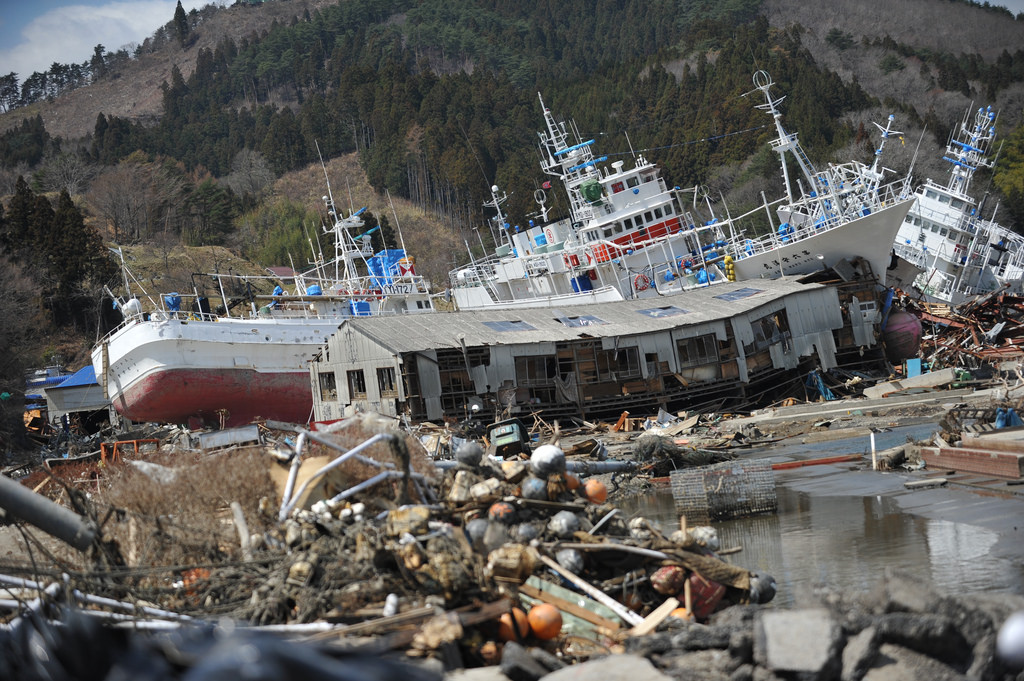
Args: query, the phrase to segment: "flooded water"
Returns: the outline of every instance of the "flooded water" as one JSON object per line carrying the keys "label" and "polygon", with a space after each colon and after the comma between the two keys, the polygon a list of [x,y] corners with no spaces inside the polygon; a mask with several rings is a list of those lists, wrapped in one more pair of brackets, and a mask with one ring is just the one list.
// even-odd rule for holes
{"label": "flooded water", "polygon": [[[810,493],[793,488],[785,475],[777,475],[778,513],[715,523],[723,548],[742,547],[726,559],[735,564],[774,575],[779,587],[775,603],[782,607],[803,604],[814,587],[822,585],[866,591],[876,586],[884,569],[889,566],[917,576],[946,593],[1005,592],[1024,594],[1024,568],[1019,549],[1006,550],[1006,537],[979,525],[908,513],[896,496]],[[619,504],[627,511],[657,521],[667,532],[678,528],[678,518],[671,492],[667,490]],[[864,452],[864,443],[842,443],[815,444],[817,457]],[[881,433],[875,438],[878,450],[905,441],[905,434]],[[1009,500],[1004,512],[1018,514],[1023,501]],[[794,452],[793,447],[772,450],[772,456]],[[832,467],[836,479],[841,481],[844,469]],[[1019,518],[1024,532],[1024,517]]]}

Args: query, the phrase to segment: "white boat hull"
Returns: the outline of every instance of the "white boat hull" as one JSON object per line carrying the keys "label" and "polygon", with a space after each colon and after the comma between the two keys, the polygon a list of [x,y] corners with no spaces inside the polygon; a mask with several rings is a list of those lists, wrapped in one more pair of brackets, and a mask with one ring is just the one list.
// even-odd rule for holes
{"label": "white boat hull", "polygon": [[101,384],[105,379],[107,396],[120,414],[133,421],[170,423],[245,424],[258,417],[305,423],[311,411],[312,401],[307,364],[338,326],[338,320],[314,319],[229,319],[216,321],[148,320],[138,319],[125,323],[92,351],[93,364]]}
{"label": "white boat hull", "polygon": [[736,280],[743,280],[807,274],[835,265],[838,261],[859,256],[869,263],[880,284],[885,284],[887,267],[890,263],[894,239],[914,200],[909,198],[832,229],[815,232],[788,242],[780,241],[776,249],[734,259]]}

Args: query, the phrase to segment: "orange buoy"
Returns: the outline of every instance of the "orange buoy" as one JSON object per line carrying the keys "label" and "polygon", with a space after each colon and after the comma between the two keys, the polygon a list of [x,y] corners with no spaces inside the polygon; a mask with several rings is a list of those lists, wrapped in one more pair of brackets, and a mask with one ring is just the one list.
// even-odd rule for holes
{"label": "orange buoy", "polygon": [[504,613],[499,617],[498,636],[501,641],[512,641],[524,638],[529,633],[530,628],[527,614],[519,608],[513,608],[510,613]]}
{"label": "orange buoy", "polygon": [[569,491],[574,491],[580,487],[580,480],[576,476],[567,473],[565,476],[566,486]]}
{"label": "orange buoy", "polygon": [[591,503],[600,504],[604,503],[607,498],[607,487],[601,482],[597,480],[591,479],[584,484],[584,495]]}
{"label": "orange buoy", "polygon": [[537,639],[548,640],[555,638],[560,634],[562,626],[562,616],[560,610],[552,604],[542,603],[534,606],[529,610],[528,620],[531,631]]}
{"label": "orange buoy", "polygon": [[687,621],[694,621],[695,619],[694,615],[688,610],[684,607],[680,607],[675,609],[670,613],[670,617],[675,617]]}

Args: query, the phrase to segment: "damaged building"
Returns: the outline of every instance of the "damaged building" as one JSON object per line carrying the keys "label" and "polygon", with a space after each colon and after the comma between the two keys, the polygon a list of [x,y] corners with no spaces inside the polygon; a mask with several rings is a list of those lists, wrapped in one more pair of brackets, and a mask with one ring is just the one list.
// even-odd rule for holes
{"label": "damaged building", "polygon": [[879,311],[869,286],[802,284],[791,278],[722,284],[669,297],[582,306],[473,311],[394,317],[359,317],[345,320],[311,364],[315,420],[340,419],[349,407],[424,420],[502,417],[540,411],[548,418],[617,416],[622,410],[741,409],[799,386],[809,370],[837,368],[845,357],[863,358],[863,348],[874,346]]}

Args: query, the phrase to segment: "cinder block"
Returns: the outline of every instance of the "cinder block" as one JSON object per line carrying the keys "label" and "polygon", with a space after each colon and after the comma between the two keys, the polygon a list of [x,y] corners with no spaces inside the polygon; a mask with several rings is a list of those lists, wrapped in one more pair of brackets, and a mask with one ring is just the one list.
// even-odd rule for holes
{"label": "cinder block", "polygon": [[1024,475],[1024,456],[1014,453],[968,448],[921,448],[921,455],[928,468],[949,469],[1011,479],[1017,479]]}

